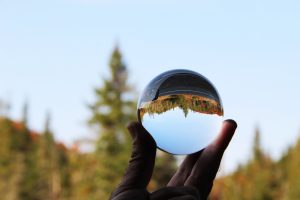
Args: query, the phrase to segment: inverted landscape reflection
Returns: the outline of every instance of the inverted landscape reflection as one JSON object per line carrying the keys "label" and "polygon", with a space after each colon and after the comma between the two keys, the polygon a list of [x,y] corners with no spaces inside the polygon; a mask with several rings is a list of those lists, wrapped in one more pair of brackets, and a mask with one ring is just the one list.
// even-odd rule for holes
{"label": "inverted landscape reflection", "polygon": [[215,137],[218,131],[222,117],[224,113],[222,103],[217,91],[211,83],[203,76],[195,72],[187,70],[173,70],[161,74],[152,80],[141,95],[138,105],[138,116],[139,120],[156,141],[158,147],[164,151],[174,154],[190,154],[198,151],[206,147]]}

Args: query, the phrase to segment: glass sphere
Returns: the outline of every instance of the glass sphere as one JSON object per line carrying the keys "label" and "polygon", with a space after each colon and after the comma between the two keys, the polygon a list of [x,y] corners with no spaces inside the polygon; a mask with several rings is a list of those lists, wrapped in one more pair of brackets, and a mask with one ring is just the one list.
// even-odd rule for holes
{"label": "glass sphere", "polygon": [[158,147],[162,150],[172,154],[189,154],[194,153],[204,148],[215,139],[222,121],[223,109],[221,99],[216,89],[208,79],[198,73],[193,71],[180,69],[168,71],[161,74],[154,78],[146,87],[139,98],[138,105],[138,118],[144,127],[152,136],[156,142]]}

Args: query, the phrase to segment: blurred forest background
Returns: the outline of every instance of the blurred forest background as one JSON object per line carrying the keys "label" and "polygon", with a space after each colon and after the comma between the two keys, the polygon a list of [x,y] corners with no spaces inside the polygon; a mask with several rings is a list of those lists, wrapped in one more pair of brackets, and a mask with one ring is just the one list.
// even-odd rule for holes
{"label": "blurred forest background", "polygon": [[[131,121],[136,120],[136,99],[131,86],[127,84],[127,79],[128,73],[126,67],[122,61],[121,54],[116,47],[112,54],[109,64],[110,72],[110,76],[103,80],[103,86],[94,90],[97,101],[88,106],[91,112],[91,118],[86,120],[90,127],[98,132],[98,139],[92,143],[95,150],[87,153],[81,152],[75,144],[73,148],[67,148],[64,144],[56,142],[52,133],[50,123],[50,115],[47,114],[44,130],[41,134],[31,130],[28,126],[28,105],[25,104],[23,110],[23,116],[21,121],[16,121],[8,118],[5,114],[9,106],[9,102],[1,102],[0,135],[0,188],[1,200],[15,200],[20,199],[24,200],[71,199],[75,200],[96,199],[108,199],[111,192],[118,184],[126,168],[131,152],[131,140],[129,134],[126,129],[126,125]],[[155,173],[149,187],[150,191],[163,186],[174,172],[176,167],[176,161],[174,157],[165,153],[160,152],[157,157]]]}
{"label": "blurred forest background", "polygon": [[[92,130],[96,130],[98,134],[97,140],[93,142],[94,152],[83,152],[75,145],[71,148],[67,147],[62,143],[55,141],[51,127],[51,116],[47,114],[43,132],[39,133],[32,130],[28,126],[28,105],[25,104],[22,113],[23,117],[21,121],[9,118],[6,114],[10,103],[1,101],[0,108],[0,188],[1,200],[30,200],[65,199],[80,200],[107,199],[120,180],[127,165],[131,150],[131,140],[126,129],[126,123],[136,119],[136,100],[133,87],[127,83],[128,71],[122,60],[122,55],[118,48],[114,48],[109,62],[110,76],[103,79],[102,86],[94,89],[96,100],[86,107],[90,109],[91,117],[87,121]],[[260,135],[258,128],[253,135],[252,157],[245,163],[239,166],[234,172],[218,178],[215,183],[210,199],[250,200],[287,199],[300,199],[300,148],[300,139],[284,153],[279,160],[274,160],[261,148]],[[176,158],[160,151],[157,157],[155,170],[148,190],[152,191],[166,184],[174,172],[177,166]]]}

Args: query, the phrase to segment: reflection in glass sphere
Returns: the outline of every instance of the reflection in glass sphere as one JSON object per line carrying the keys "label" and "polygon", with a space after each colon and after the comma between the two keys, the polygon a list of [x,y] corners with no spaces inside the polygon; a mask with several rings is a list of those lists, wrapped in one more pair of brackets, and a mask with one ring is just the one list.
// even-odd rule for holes
{"label": "reflection in glass sphere", "polygon": [[154,78],[146,87],[139,99],[138,106],[138,116],[139,120],[147,131],[152,135],[160,149],[173,154],[190,154],[198,151],[204,148],[215,138],[221,123],[223,112],[223,108],[221,100],[217,91],[210,81],[203,76],[195,72],[188,70],[172,70],[163,73]]}

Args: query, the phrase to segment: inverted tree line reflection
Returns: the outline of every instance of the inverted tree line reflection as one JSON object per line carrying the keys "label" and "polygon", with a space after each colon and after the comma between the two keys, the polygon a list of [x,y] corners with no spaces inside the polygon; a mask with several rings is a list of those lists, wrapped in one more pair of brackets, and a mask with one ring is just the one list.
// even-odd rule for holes
{"label": "inverted tree line reflection", "polygon": [[221,104],[215,100],[206,97],[187,94],[182,94],[178,95],[173,95],[159,96],[156,100],[144,103],[143,103],[139,109],[139,115],[141,120],[143,120],[143,118],[146,113],[150,115],[150,116],[154,116],[154,114],[161,114],[171,109],[180,108],[183,112],[185,117],[187,117],[188,113],[191,111],[200,113],[205,114],[216,114],[220,116],[223,116],[223,109]]}

